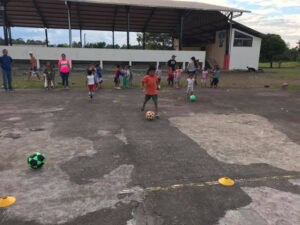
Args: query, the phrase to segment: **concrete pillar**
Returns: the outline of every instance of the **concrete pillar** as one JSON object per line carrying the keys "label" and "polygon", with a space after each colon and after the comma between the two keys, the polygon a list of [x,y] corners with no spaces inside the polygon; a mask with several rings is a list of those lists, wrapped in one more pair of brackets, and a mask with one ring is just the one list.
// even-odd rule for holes
{"label": "concrete pillar", "polygon": [[184,61],[182,67],[183,71],[185,71],[186,67],[186,63]]}
{"label": "concrete pillar", "polygon": [[37,63],[37,69],[40,69],[40,60],[38,59],[36,59]]}
{"label": "concrete pillar", "polygon": [[132,61],[129,61],[129,66],[132,66]]}
{"label": "concrete pillar", "polygon": [[100,60],[100,65],[103,70],[103,60]]}
{"label": "concrete pillar", "polygon": [[158,68],[160,63],[157,61],[156,64],[156,68]]}

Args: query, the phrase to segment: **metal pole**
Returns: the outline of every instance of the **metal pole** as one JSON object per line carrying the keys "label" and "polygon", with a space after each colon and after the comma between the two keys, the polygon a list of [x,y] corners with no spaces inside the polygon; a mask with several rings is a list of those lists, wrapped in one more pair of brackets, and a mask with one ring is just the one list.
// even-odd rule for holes
{"label": "metal pole", "polygon": [[3,0],[1,1],[2,5],[1,3],[1,8],[3,19],[3,25],[4,39],[5,45],[8,45],[8,38],[7,25],[7,21],[6,6],[7,3],[6,0]]}
{"label": "metal pole", "polygon": [[49,29],[45,28],[45,36],[46,40],[45,38],[46,42],[46,46],[48,47],[49,45],[48,34],[48,30]]}
{"label": "metal pole", "polygon": [[128,6],[126,6],[127,14],[127,49],[131,48],[130,47],[130,41],[129,37],[130,27],[130,7]]}
{"label": "metal pole", "polygon": [[145,49],[146,45],[146,35],[144,31],[143,33],[143,49]]}
{"label": "metal pole", "polygon": [[112,43],[114,49],[115,47],[115,35],[113,30],[112,32]]}
{"label": "metal pole", "polygon": [[9,25],[7,29],[8,29],[9,43],[9,45],[12,46],[12,39],[11,28]]}
{"label": "metal pole", "polygon": [[71,2],[65,1],[65,3],[67,6],[68,17],[69,33],[69,47],[72,48],[72,35],[71,20],[71,14],[70,10]]}
{"label": "metal pole", "polygon": [[83,44],[82,35],[82,29],[80,29],[80,38],[81,48],[83,48]]}
{"label": "metal pole", "polygon": [[182,15],[180,19],[180,35],[179,46],[179,50],[182,50],[183,36],[184,22],[184,16]]}

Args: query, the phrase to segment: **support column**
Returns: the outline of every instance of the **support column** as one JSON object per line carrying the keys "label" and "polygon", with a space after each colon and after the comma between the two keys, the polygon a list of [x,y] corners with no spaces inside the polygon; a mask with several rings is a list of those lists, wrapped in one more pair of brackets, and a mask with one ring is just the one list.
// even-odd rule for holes
{"label": "support column", "polygon": [[13,44],[12,43],[12,39],[11,28],[9,25],[7,29],[8,31],[8,35],[9,45],[12,46]]}
{"label": "support column", "polygon": [[143,32],[143,49],[145,49],[146,45],[146,34],[147,33]]}
{"label": "support column", "polygon": [[224,68],[225,70],[229,70],[230,68],[230,60],[232,45],[232,26],[233,12],[230,13],[229,24],[230,22],[229,32],[228,30],[226,31],[230,33],[226,35],[226,37],[228,40],[226,42],[226,53],[224,61]]}
{"label": "support column", "polygon": [[114,49],[115,47],[115,34],[113,29],[112,34],[112,45]]}
{"label": "support column", "polygon": [[48,34],[48,30],[49,29],[45,28],[45,35],[46,45],[48,48],[49,45]]}
{"label": "support column", "polygon": [[185,16],[181,15],[180,22],[180,31],[179,46],[179,50],[182,50],[183,37],[184,23],[184,17]]}
{"label": "support column", "polygon": [[72,48],[72,35],[71,20],[71,11],[70,13],[71,2],[65,1],[65,3],[67,6],[68,19],[69,33],[69,47]]}
{"label": "support column", "polygon": [[100,60],[100,64],[102,71],[103,69],[103,60]]}
{"label": "support column", "polygon": [[128,6],[126,6],[127,16],[127,49],[131,48],[130,47],[130,39],[129,35],[130,29],[130,7]]}
{"label": "support column", "polygon": [[182,67],[183,71],[185,71],[186,67],[186,63],[184,61]]}
{"label": "support column", "polygon": [[36,59],[37,63],[37,69],[40,69],[40,60],[38,59]]}
{"label": "support column", "polygon": [[4,41],[5,45],[8,45],[8,39],[7,24],[7,18],[6,7],[7,3],[6,0],[2,0],[1,3],[2,3],[1,5],[2,17],[3,21],[3,25]]}
{"label": "support column", "polygon": [[80,38],[81,48],[85,47],[83,45],[82,33],[82,29],[80,29]]}

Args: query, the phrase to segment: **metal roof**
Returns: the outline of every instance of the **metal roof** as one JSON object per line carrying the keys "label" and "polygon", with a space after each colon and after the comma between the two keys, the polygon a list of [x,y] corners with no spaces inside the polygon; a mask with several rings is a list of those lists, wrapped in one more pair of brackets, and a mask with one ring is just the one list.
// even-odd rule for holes
{"label": "metal roof", "polygon": [[[92,30],[113,31],[127,31],[127,13],[126,8],[130,5],[130,32],[170,33],[174,38],[178,38],[180,33],[180,18],[184,15],[183,43],[187,46],[195,45],[199,46],[199,42],[213,42],[215,37],[215,32],[221,29],[228,28],[228,11],[237,13],[241,13],[246,11],[231,8],[206,4],[197,2],[162,0],[69,0],[70,4],[71,24],[72,29]],[[7,3],[7,20],[8,26],[15,27],[29,27],[61,29],[68,29],[68,19],[67,6],[64,0],[9,0]],[[3,19],[1,15],[0,21],[3,25]]]}
{"label": "metal roof", "polygon": [[215,5],[204,3],[193,1],[168,0],[69,0],[73,2],[94,3],[101,4],[122,5],[136,6],[149,7],[171,8],[184,9],[201,10],[214,11],[235,12],[251,12],[246,10],[227,7]]}

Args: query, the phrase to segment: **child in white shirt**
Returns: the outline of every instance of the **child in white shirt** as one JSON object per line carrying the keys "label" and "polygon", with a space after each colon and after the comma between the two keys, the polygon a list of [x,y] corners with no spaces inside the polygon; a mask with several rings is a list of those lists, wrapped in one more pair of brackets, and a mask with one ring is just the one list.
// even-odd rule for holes
{"label": "child in white shirt", "polygon": [[193,74],[189,74],[189,76],[187,80],[187,96],[189,99],[192,94],[193,96],[194,88],[194,84],[195,80]]}

